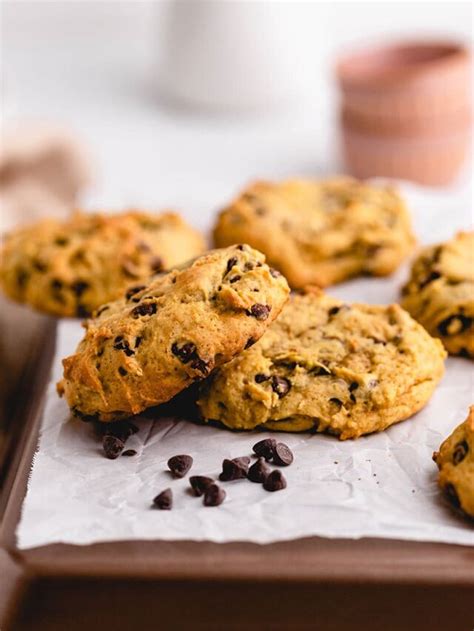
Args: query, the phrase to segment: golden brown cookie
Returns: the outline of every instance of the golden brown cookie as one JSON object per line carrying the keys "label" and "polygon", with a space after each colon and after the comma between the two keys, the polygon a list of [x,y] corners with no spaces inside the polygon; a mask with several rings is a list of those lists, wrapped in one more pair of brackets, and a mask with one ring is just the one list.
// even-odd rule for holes
{"label": "golden brown cookie", "polygon": [[120,296],[128,285],[145,280],[152,274],[190,259],[203,252],[205,248],[203,237],[174,213],[155,214],[135,211],[112,215],[75,212],[68,220],[48,219],[19,229],[7,235],[0,253],[0,283],[8,296],[16,301],[26,303],[39,310],[53,315],[86,317],[101,305]]}
{"label": "golden brown cookie", "polygon": [[392,424],[410,417],[427,403],[444,371],[445,352],[440,341],[434,339],[398,305],[382,306],[359,304],[349,305],[315,290],[294,297],[284,308],[281,314],[258,343],[215,372],[203,386],[198,403],[203,417],[236,429],[251,429],[258,427],[275,430],[330,432],[342,439],[356,438],[363,434],[383,430]]}
{"label": "golden brown cookie", "polygon": [[440,338],[450,354],[467,356],[474,359],[474,232],[461,232],[445,243],[424,248],[414,262],[409,280],[402,290],[402,306],[433,335]]}
{"label": "golden brown cookie", "polygon": [[289,289],[285,278],[267,266],[263,255],[244,244],[225,249],[211,251],[184,268],[156,276],[147,284],[128,289],[125,298],[101,307],[96,318],[87,322],[85,336],[74,354],[64,360],[64,378],[58,386],[59,392],[65,394],[68,404],[76,415],[104,421],[111,421],[139,413],[146,408],[165,402],[193,382],[208,376],[214,368],[226,362],[258,340],[279,313],[289,294]]}
{"label": "golden brown cookie", "polygon": [[439,451],[432,455],[440,471],[438,481],[439,485],[455,508],[460,510],[467,515],[474,518],[474,406],[471,405],[467,419],[456,428],[453,432],[442,444]]}
{"label": "golden brown cookie", "polygon": [[214,230],[214,239],[217,246],[222,247],[237,242],[245,242],[265,253],[269,263],[282,272],[292,287],[299,288],[312,284],[324,287],[361,274],[384,276],[392,273],[413,249],[414,241],[409,214],[402,199],[393,188],[370,185],[351,178],[341,177],[324,181],[292,180],[279,183],[258,182],[250,186],[220,214]]}

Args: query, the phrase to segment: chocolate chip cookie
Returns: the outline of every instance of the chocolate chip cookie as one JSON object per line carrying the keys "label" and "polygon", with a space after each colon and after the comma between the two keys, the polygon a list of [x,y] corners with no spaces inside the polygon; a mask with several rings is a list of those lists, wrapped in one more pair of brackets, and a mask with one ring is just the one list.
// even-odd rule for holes
{"label": "chocolate chip cookie", "polygon": [[349,178],[341,177],[324,181],[292,180],[279,183],[258,182],[250,186],[228,207],[221,212],[214,230],[215,244],[221,247],[237,242],[245,242],[265,253],[269,263],[283,273],[292,287],[299,288],[312,284],[324,287],[361,274],[383,276],[391,274],[412,250],[414,243],[409,214],[401,197],[389,186],[378,187]]}
{"label": "chocolate chip cookie", "polygon": [[450,354],[474,358],[474,232],[461,232],[448,242],[424,248],[413,264],[410,278],[402,290],[402,306],[434,336],[439,337]]}
{"label": "chocolate chip cookie", "polygon": [[252,429],[256,427],[284,431],[307,431],[328,432],[342,439],[356,438],[364,434],[382,430],[413,415],[427,403],[444,371],[445,352],[440,341],[433,338],[398,305],[382,306],[344,303],[313,289],[302,295],[296,295],[284,308],[281,314],[258,343],[215,372],[202,387],[198,403],[203,417],[236,429]]}
{"label": "chocolate chip cookie", "polygon": [[85,335],[74,354],[63,361],[64,377],[58,386],[59,393],[64,394],[73,413],[88,420],[112,421],[138,413],[146,408],[165,402],[194,381],[207,377],[215,367],[225,363],[258,340],[279,313],[288,297],[289,289],[285,278],[266,265],[264,255],[245,244],[210,252],[184,267],[155,277],[149,282],[129,288],[124,298],[100,307],[95,318],[87,321]]}
{"label": "chocolate chip cookie", "polygon": [[86,317],[101,305],[120,296],[128,285],[145,280],[152,274],[192,258],[203,252],[205,248],[203,237],[188,225],[175,213],[156,214],[134,211],[112,215],[76,212],[67,220],[49,219],[18,229],[7,236],[0,254],[0,283],[8,296],[16,301],[26,303],[39,310],[53,315]]}
{"label": "chocolate chip cookie", "polygon": [[474,406],[471,405],[467,419],[456,428],[453,432],[442,444],[439,451],[432,455],[440,471],[438,481],[439,485],[453,506],[474,519]]}

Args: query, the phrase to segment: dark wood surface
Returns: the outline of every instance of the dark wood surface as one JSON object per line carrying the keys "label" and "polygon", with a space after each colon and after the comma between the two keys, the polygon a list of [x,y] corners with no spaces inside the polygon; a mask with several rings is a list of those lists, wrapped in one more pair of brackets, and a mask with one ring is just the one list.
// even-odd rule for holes
{"label": "dark wood surface", "polygon": [[[16,549],[14,534],[36,445],[41,413],[42,398],[54,349],[55,321],[31,315],[21,325],[31,336],[16,360],[20,365],[12,392],[16,392],[16,405],[10,412],[15,420],[12,446],[0,496],[0,613],[1,629],[48,631],[155,629],[318,629],[324,631],[356,630],[373,631],[473,629],[474,625],[474,549],[462,546],[374,539],[348,540],[309,538],[269,545],[242,543],[220,544],[187,542],[139,541],[77,546],[57,544],[24,551]],[[9,308],[9,318],[15,320],[18,308]]]}

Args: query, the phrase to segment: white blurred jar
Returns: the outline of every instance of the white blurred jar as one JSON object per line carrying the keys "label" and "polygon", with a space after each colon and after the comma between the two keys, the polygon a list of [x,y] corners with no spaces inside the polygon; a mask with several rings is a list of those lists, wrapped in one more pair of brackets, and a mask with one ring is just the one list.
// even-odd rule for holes
{"label": "white blurred jar", "polygon": [[203,108],[232,110],[252,109],[285,104],[296,99],[304,93],[307,58],[305,44],[305,12],[300,10],[299,3],[237,0],[175,0],[165,5],[158,73],[159,90],[172,99]]}

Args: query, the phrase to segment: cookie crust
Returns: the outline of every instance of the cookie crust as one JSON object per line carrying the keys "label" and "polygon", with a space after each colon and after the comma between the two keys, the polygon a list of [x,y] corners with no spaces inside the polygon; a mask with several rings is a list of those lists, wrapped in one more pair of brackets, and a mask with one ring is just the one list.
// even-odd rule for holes
{"label": "cookie crust", "polygon": [[474,405],[470,407],[467,419],[456,428],[452,433],[441,445],[439,451],[433,454],[433,458],[439,469],[438,484],[454,507],[474,519]]}
{"label": "cookie crust", "polygon": [[57,316],[86,317],[101,305],[120,296],[128,285],[148,278],[152,274],[194,257],[204,252],[205,244],[201,235],[185,223],[178,214],[169,212],[158,214],[131,211],[118,214],[108,214],[75,212],[68,220],[47,219],[19,229],[6,236],[0,256],[0,283],[7,295],[15,301],[28,304],[38,310]]}
{"label": "cookie crust", "polygon": [[214,229],[214,241],[219,248],[237,242],[246,242],[264,252],[270,264],[282,272],[292,287],[299,288],[309,285],[325,287],[362,274],[381,276],[390,275],[409,254],[415,243],[408,211],[402,199],[393,188],[373,186],[347,177],[341,177],[323,181],[291,180],[278,183],[256,182],[243,191],[220,215]]}
{"label": "cookie crust", "polygon": [[73,413],[88,420],[112,421],[136,414],[147,408],[167,401],[194,381],[207,377],[215,367],[224,363],[258,340],[279,313],[290,294],[286,279],[266,265],[264,256],[245,244],[209,252],[183,268],[156,276],[147,284],[127,290],[125,297],[102,307],[95,318],[86,322],[86,332],[74,355],[63,360],[64,378],[58,385],[59,394],[64,394]]}
{"label": "cookie crust", "polygon": [[474,232],[460,232],[450,241],[423,249],[413,264],[410,278],[402,290],[402,306],[434,336],[439,337],[450,354],[474,358]]}
{"label": "cookie crust", "polygon": [[220,369],[203,385],[198,403],[203,417],[236,429],[252,429],[256,427],[284,431],[306,431],[327,432],[347,439],[382,430],[413,415],[427,403],[444,372],[445,352],[439,340],[435,340],[398,305],[378,306],[359,304],[347,305],[316,290],[294,297],[284,308],[280,316],[257,344]]}

